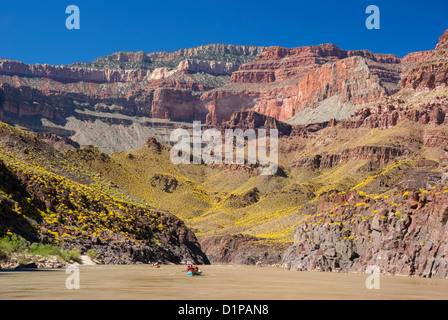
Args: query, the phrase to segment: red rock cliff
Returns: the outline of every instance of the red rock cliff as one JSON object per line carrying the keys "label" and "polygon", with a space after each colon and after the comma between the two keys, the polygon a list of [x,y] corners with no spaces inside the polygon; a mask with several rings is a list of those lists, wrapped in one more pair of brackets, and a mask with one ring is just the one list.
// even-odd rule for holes
{"label": "red rock cliff", "polygon": [[439,42],[435,50],[424,59],[423,59],[407,72],[402,81],[403,87],[415,90],[433,89],[439,87],[444,87],[448,85],[448,30],[439,38]]}

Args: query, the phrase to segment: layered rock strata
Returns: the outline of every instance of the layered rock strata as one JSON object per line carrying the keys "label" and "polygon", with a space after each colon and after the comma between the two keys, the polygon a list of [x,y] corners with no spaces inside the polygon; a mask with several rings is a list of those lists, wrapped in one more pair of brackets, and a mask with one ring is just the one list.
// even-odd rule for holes
{"label": "layered rock strata", "polygon": [[377,266],[381,274],[444,278],[448,277],[447,223],[448,219],[447,186],[439,186],[430,191],[409,191],[380,199],[373,199],[360,196],[356,193],[349,192],[322,200],[316,208],[316,214],[298,227],[295,232],[295,243],[283,255],[283,266],[287,269],[308,271],[315,270],[365,273],[369,266]]}

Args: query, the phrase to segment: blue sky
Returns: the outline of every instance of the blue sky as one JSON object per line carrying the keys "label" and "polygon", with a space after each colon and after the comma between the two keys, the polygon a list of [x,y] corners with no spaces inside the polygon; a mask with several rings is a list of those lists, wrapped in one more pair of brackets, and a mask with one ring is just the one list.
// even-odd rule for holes
{"label": "blue sky", "polygon": [[[0,0],[0,32],[2,40],[0,46],[0,57],[31,63],[68,64],[75,62],[85,62],[119,51],[169,51],[212,43],[223,43],[294,47],[327,43],[333,43],[345,50],[366,49],[380,53],[393,53],[401,57],[410,52],[434,49],[439,37],[448,27],[448,0],[405,1],[401,0],[337,0],[303,1],[277,0],[273,1],[233,0],[132,0],[120,1],[88,0],[49,0],[45,1],[17,0]],[[68,30],[65,26],[66,15],[65,10],[68,5],[76,5],[80,8],[81,30]],[[368,30],[364,25],[368,16],[365,12],[367,6],[373,4],[380,8],[381,30]]]}

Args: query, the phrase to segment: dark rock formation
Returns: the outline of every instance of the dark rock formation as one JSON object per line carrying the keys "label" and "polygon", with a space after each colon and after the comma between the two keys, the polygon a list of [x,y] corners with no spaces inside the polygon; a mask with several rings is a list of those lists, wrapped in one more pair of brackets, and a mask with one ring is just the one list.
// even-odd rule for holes
{"label": "dark rock formation", "polygon": [[408,121],[424,124],[440,125],[448,123],[448,117],[446,120],[446,115],[448,111],[448,98],[445,96],[436,96],[433,98],[409,104],[398,98],[388,98],[378,103],[375,107],[359,109],[352,117],[339,124],[343,127],[349,129],[356,129],[361,127],[387,129],[397,125],[401,122]]}
{"label": "dark rock formation", "polygon": [[277,265],[281,263],[281,256],[282,254],[290,244],[274,242],[252,236],[239,234],[228,235],[212,237],[208,237],[200,240],[201,246],[211,263],[220,264],[218,263],[233,264],[260,265],[266,266],[271,265]]}
{"label": "dark rock formation", "polygon": [[295,232],[295,243],[283,255],[283,266],[291,270],[357,272],[364,273],[369,265],[378,266],[382,274],[445,278],[448,277],[448,231],[447,227],[448,215],[447,186],[440,185],[430,191],[409,190],[400,194],[378,199],[365,197],[353,192],[331,196],[323,200],[311,210],[316,210],[314,215],[305,222],[298,226]]}
{"label": "dark rock formation", "polygon": [[254,111],[238,111],[231,116],[230,120],[226,122],[223,126],[223,130],[228,129],[241,129],[244,131],[248,129],[267,129],[267,134],[269,137],[269,129],[278,129],[278,137],[285,136],[289,136],[292,131],[292,126],[283,122],[279,121],[274,118],[264,115]]}
{"label": "dark rock formation", "polygon": [[49,133],[45,133],[41,132],[42,133],[35,133],[38,138],[51,145],[57,150],[63,152],[71,151],[72,150],[79,149],[80,145],[76,142],[66,137],[58,137],[57,135]]}
{"label": "dark rock formation", "polygon": [[[8,196],[0,195],[0,237],[11,231],[29,241],[53,244],[69,250],[75,248],[84,254],[93,249],[103,263],[117,264],[148,263],[154,261],[179,264],[193,263],[198,264],[208,264],[209,262],[193,232],[178,218],[172,214],[115,200],[107,196],[94,196],[96,191],[92,188],[89,195],[79,185],[68,182],[66,177],[62,178],[55,175],[45,176],[45,180],[28,171],[16,168],[12,170],[0,160],[0,187]],[[47,147],[50,152],[52,148],[36,138],[33,152],[51,157],[50,153],[40,148],[39,144]],[[44,216],[45,212],[55,214],[57,223],[50,223]],[[100,216],[104,214],[108,215],[106,221]],[[54,155],[63,156],[53,149]],[[18,140],[25,140],[18,136]]]}
{"label": "dark rock formation", "polygon": [[383,165],[395,160],[397,158],[409,152],[402,147],[365,146],[346,149],[340,154],[329,154],[317,155],[313,157],[302,158],[295,161],[292,165],[292,167],[299,167],[306,166],[314,169],[323,168],[329,169],[335,167],[340,164],[358,160],[366,160],[375,162],[375,163]]}

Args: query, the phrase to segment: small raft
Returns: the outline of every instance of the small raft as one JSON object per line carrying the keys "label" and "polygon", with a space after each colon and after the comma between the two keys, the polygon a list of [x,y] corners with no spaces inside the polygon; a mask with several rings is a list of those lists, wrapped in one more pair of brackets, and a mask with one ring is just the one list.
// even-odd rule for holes
{"label": "small raft", "polygon": [[203,273],[199,270],[190,270],[192,271],[187,271],[186,275],[187,274],[189,276],[198,276],[202,274]]}

